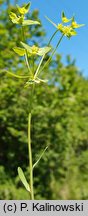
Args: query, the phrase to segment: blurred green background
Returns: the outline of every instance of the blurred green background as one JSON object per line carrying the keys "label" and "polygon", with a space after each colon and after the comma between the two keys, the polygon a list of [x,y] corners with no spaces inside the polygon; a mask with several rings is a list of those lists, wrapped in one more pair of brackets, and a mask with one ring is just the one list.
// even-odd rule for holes
{"label": "blurred green background", "polygon": [[[74,60],[72,60],[70,56],[66,56],[67,66],[64,66],[61,55],[57,53],[50,66],[42,72],[41,77],[47,78],[49,80],[48,84],[36,85],[36,88],[34,96],[32,124],[32,136],[33,158],[33,162],[35,162],[44,148],[48,145],[50,146],[34,171],[34,177],[35,199],[88,199],[88,81],[77,68]],[[24,81],[13,78],[4,73],[0,73],[0,129],[1,133],[0,138],[0,199],[30,199],[29,194],[25,191],[24,187],[21,183],[17,174],[17,167],[21,165],[29,182],[28,160],[27,137],[27,125],[30,102],[31,89],[24,88]],[[3,68],[18,74],[28,74],[23,60],[11,50],[15,45],[19,45],[19,41],[21,41],[21,30],[10,22],[8,14],[10,10],[16,12],[16,8],[10,4],[10,1],[0,0],[0,70],[4,69]],[[35,42],[41,46],[45,45],[45,31],[42,26],[37,26],[25,27],[25,37],[31,44]],[[35,20],[39,20],[39,12],[36,10],[27,16]]]}

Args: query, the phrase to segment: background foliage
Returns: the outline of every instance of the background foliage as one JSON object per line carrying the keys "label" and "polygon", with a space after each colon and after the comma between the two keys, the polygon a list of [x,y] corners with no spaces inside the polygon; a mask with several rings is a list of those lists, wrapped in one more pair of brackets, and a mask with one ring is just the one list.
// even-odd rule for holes
{"label": "background foliage", "polygon": [[[34,174],[35,198],[38,199],[88,199],[88,80],[84,78],[76,66],[74,60],[73,62],[68,54],[67,59],[67,66],[64,65],[61,60],[61,56],[57,54],[51,65],[42,73],[42,77],[47,77],[49,80],[48,84],[37,85],[34,97],[32,125],[32,135],[33,157],[34,163],[42,151],[47,146],[49,146],[43,158],[35,169]],[[0,116],[0,129],[1,133],[0,140],[0,199],[29,199],[29,194],[26,192],[17,175],[17,167],[20,166],[24,169],[26,176],[28,176],[28,164],[27,141],[27,125],[30,102],[31,89],[24,88],[24,81],[16,79],[6,75],[5,73],[0,73]],[[15,45],[19,45],[19,41],[21,40],[21,35],[20,28],[16,28],[9,20],[9,11],[11,10],[15,11],[14,7],[10,5],[10,1],[2,1],[0,3],[1,10],[0,17],[0,67],[1,69],[5,68],[18,74],[23,74],[27,73],[25,63],[22,58],[20,58],[11,50]],[[25,35],[28,41],[32,40],[32,44],[36,39],[36,44],[44,45],[44,40],[45,32],[41,26],[25,27]],[[39,20],[38,13],[36,9],[29,17]]]}

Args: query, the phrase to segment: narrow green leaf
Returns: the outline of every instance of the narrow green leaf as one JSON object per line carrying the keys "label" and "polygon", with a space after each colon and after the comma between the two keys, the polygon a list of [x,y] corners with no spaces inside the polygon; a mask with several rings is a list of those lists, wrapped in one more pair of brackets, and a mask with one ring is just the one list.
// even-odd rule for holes
{"label": "narrow green leaf", "polygon": [[48,147],[48,145],[43,151],[39,158],[33,166],[33,170],[37,164],[38,164],[40,160],[43,156]]}
{"label": "narrow green leaf", "polygon": [[28,76],[23,76],[17,75],[4,69],[5,70],[0,71],[3,72],[5,72],[10,75],[17,78],[26,79],[30,77]]}
{"label": "narrow green leaf", "polygon": [[29,25],[33,25],[40,24],[40,22],[32,20],[23,20],[22,26],[23,25],[24,26]]}
{"label": "narrow green leaf", "polygon": [[16,53],[20,56],[24,56],[26,53],[25,49],[18,47],[14,47],[13,49],[15,53]]}
{"label": "narrow green leaf", "polygon": [[30,188],[28,183],[26,179],[22,169],[19,167],[18,168],[18,174],[20,179],[24,186],[25,186],[26,190],[30,192]]}

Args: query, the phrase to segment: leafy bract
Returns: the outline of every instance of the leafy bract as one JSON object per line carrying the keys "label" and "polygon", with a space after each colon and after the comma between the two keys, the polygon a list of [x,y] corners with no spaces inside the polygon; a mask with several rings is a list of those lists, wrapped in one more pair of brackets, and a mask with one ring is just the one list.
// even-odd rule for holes
{"label": "leafy bract", "polygon": [[22,26],[23,25],[24,26],[29,25],[33,25],[40,24],[40,22],[39,21],[29,20],[23,20]]}
{"label": "leafy bract", "polygon": [[16,53],[20,56],[24,56],[26,53],[25,49],[23,48],[18,47],[14,47],[13,49],[15,53]]}
{"label": "leafy bract", "polygon": [[51,49],[51,47],[46,47],[40,48],[34,45],[32,47],[22,42],[21,43],[21,44],[27,51],[28,52],[32,55],[37,55],[42,56],[49,52]]}
{"label": "leafy bract", "polygon": [[39,48],[38,55],[42,56],[43,55],[44,55],[50,51],[51,49],[51,47],[47,47],[47,46],[43,48]]}
{"label": "leafy bract", "polygon": [[71,25],[73,29],[79,28],[83,26],[85,26],[85,24],[78,24],[77,22],[73,21]]}
{"label": "leafy bract", "polygon": [[30,192],[30,188],[28,183],[26,179],[22,169],[19,167],[18,168],[18,174],[20,179],[24,186],[25,186],[26,190]]}

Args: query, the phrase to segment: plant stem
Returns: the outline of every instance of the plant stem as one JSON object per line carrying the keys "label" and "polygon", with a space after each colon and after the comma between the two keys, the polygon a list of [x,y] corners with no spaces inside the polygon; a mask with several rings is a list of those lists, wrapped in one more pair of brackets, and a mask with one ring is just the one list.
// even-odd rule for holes
{"label": "plant stem", "polygon": [[49,64],[52,59],[52,58],[54,55],[62,39],[64,35],[64,33],[59,40],[56,46],[51,55],[47,61],[44,65],[39,72],[40,73],[45,67],[49,65]]}
{"label": "plant stem", "polygon": [[26,52],[25,55],[25,60],[26,64],[31,76],[33,75],[30,68],[28,60],[27,50]]}
{"label": "plant stem", "polygon": [[[34,85],[33,85],[31,97],[30,102],[30,111],[28,117],[28,148],[29,162],[29,166],[30,180],[29,184],[30,188],[31,201],[32,200],[34,200],[34,196],[33,183],[33,168],[32,157],[32,153],[31,138],[31,119],[32,105],[33,99]],[[25,58],[26,64],[31,76],[33,76],[33,74],[30,68],[28,60],[28,55],[26,50]],[[22,32],[23,42],[25,40],[24,35],[24,29],[22,26]]]}
{"label": "plant stem", "polygon": [[[25,59],[25,60],[28,70],[29,71],[31,76],[32,76],[31,68],[30,68],[28,60],[28,54],[26,50]],[[21,29],[22,31],[22,40],[25,42],[24,29],[23,25]]]}
{"label": "plant stem", "polygon": [[30,111],[28,117],[28,145],[29,159],[29,166],[30,178],[30,182],[29,185],[31,190],[30,194],[31,192],[31,200],[34,200],[34,196],[33,181],[33,168],[32,157],[32,153],[31,138],[31,122],[32,110],[33,96],[34,90],[34,86],[33,84],[31,96],[30,103],[31,107],[30,105]]}
{"label": "plant stem", "polygon": [[55,35],[59,30],[57,29],[51,37],[49,41],[47,46],[49,46],[51,42]]}
{"label": "plant stem", "polygon": [[34,196],[33,185],[33,167],[32,158],[32,154],[31,141],[31,113],[29,113],[28,120],[28,144],[29,158],[29,162],[30,176],[30,184],[29,182],[31,193],[30,191],[31,195],[31,200],[34,200]]}
{"label": "plant stem", "polygon": [[39,72],[39,70],[43,61],[43,60],[45,56],[45,54],[44,54],[41,59],[39,64],[35,73],[34,78],[36,78]]}
{"label": "plant stem", "polygon": [[[45,57],[45,54],[44,54],[41,59],[39,64],[35,73],[34,78],[36,78],[40,71],[39,71],[43,61]],[[56,33],[59,31],[57,29],[51,37],[49,41],[47,46],[49,46]]]}
{"label": "plant stem", "polygon": [[22,40],[25,42],[24,29],[23,25],[21,28],[22,32]]}
{"label": "plant stem", "polygon": [[[49,64],[52,59],[52,58],[54,55],[62,39],[64,35],[64,33],[59,40],[56,46],[51,55],[47,61],[41,69],[40,68],[41,65],[45,56],[44,54],[40,62],[40,64],[39,64],[35,74],[35,77],[39,75],[45,67],[49,65]],[[53,38],[57,31],[53,34],[53,35],[50,40],[51,41],[52,37]],[[50,43],[50,42],[49,42],[49,43]]]}

